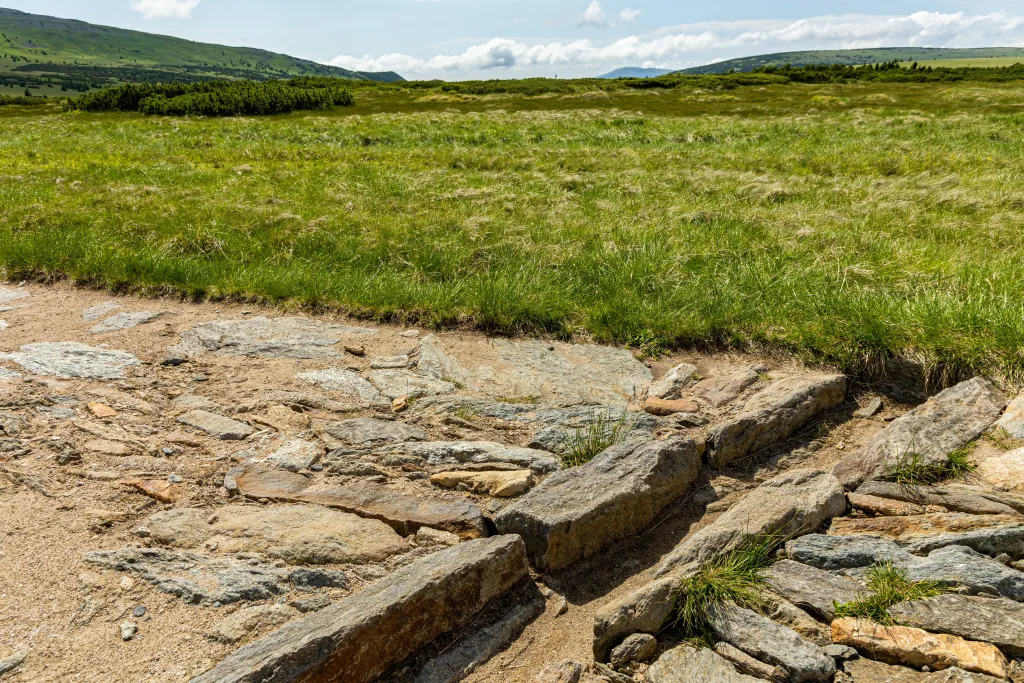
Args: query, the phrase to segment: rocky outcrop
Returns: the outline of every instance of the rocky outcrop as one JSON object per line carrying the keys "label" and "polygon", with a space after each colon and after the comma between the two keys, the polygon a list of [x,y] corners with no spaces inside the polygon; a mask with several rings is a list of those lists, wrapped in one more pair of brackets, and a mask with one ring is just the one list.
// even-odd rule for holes
{"label": "rocky outcrop", "polygon": [[981,641],[995,645],[1008,655],[1017,657],[1024,656],[1024,605],[1007,599],[947,594],[921,600],[901,603],[888,610],[901,624],[934,632],[955,635],[968,640]]}
{"label": "rocky outcrop", "polygon": [[372,329],[333,324],[309,318],[278,318],[255,317],[242,320],[218,320],[199,324],[180,335],[180,343],[171,349],[172,353],[188,358],[208,352],[214,352],[236,356],[251,356],[305,359],[338,357],[338,351],[334,348],[343,338],[376,334]]}
{"label": "rocky outcrop", "polygon": [[786,438],[817,414],[840,404],[846,399],[846,377],[839,375],[820,375],[808,377],[794,377],[777,381],[750,399],[741,414],[713,428],[708,439],[707,456],[709,467],[720,468],[751,453],[772,445]]}
{"label": "rocky outcrop", "polygon": [[920,668],[926,666],[934,670],[956,667],[1004,679],[1008,676],[1008,661],[996,647],[990,644],[970,641],[954,636],[930,633],[920,629],[902,626],[883,626],[867,620],[844,618],[835,620],[832,624],[833,640],[837,643],[853,647],[875,659],[894,664],[902,664]]}
{"label": "rocky outcrop", "polygon": [[432,555],[399,570],[353,596],[299,620],[293,621],[266,637],[235,652],[211,670],[193,679],[192,683],[283,683],[298,680],[332,680],[350,683],[370,683],[389,668],[441,634],[466,626],[489,602],[528,576],[525,548],[518,536],[501,536],[467,542]]}
{"label": "rocky outcrop", "polygon": [[937,394],[922,405],[890,423],[854,453],[841,460],[833,471],[848,489],[853,489],[866,480],[884,478],[899,460],[915,454],[925,463],[938,466],[948,466],[950,453],[979,437],[1000,415],[1006,404],[1006,397],[988,381],[980,378],[974,378]]}
{"label": "rocky outcrop", "polygon": [[817,617],[829,623],[835,616],[835,605],[854,601],[863,596],[867,591],[853,580],[791,560],[780,560],[765,570],[764,575],[770,588],[787,600],[797,606],[808,610]]}
{"label": "rocky outcrop", "polygon": [[426,441],[427,435],[422,429],[399,421],[389,421],[372,418],[357,418],[333,423],[327,426],[323,431],[330,437],[344,444],[360,445],[414,441]]}
{"label": "rocky outcrop", "polygon": [[520,499],[501,510],[495,518],[495,524],[502,533],[514,533],[523,536],[532,563],[539,571],[554,571],[590,556],[615,541],[637,532],[649,524],[666,505],[687,491],[699,473],[701,462],[695,444],[690,440],[673,439],[668,441],[622,444],[611,447],[584,465],[554,474]]}
{"label": "rocky outcrop", "polygon": [[593,653],[596,661],[603,662],[608,660],[612,648],[626,637],[637,632],[653,634],[659,632],[673,613],[676,603],[676,594],[681,578],[673,574],[642,585],[630,593],[598,610],[595,615],[594,624]]}
{"label": "rocky outcrop", "polygon": [[42,342],[22,346],[18,352],[8,353],[0,353],[0,360],[11,360],[32,374],[49,375],[66,378],[109,379],[121,379],[126,368],[140,365],[141,361],[127,352],[94,347],[76,342]]}
{"label": "rocky outcrop", "polygon": [[863,483],[856,489],[857,493],[923,505],[936,505],[953,512],[961,512],[969,514],[1024,514],[1024,497],[960,484],[947,484],[939,486],[903,486],[889,482],[871,480]]}
{"label": "rocky outcrop", "polygon": [[759,683],[760,679],[739,673],[731,663],[711,650],[704,648],[697,649],[688,644],[682,644],[664,653],[651,665],[646,674],[646,679],[651,683]]}

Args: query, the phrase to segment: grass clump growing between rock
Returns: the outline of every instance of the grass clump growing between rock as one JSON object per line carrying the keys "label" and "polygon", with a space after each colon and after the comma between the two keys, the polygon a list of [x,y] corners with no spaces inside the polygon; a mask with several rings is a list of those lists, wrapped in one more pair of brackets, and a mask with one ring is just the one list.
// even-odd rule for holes
{"label": "grass clump growing between rock", "polygon": [[624,412],[618,419],[612,419],[608,413],[596,413],[590,423],[585,427],[578,429],[566,439],[566,447],[560,456],[564,467],[569,468],[585,464],[608,448],[621,442],[626,438],[633,425]]}
{"label": "grass clump growing between rock", "polygon": [[902,486],[915,486],[936,484],[944,481],[964,479],[976,469],[976,465],[970,460],[970,454],[973,449],[973,444],[949,453],[947,464],[938,464],[929,462],[916,452],[907,452],[890,465],[886,480]]}
{"label": "grass clump growing between rock", "polygon": [[707,562],[692,576],[682,582],[676,593],[676,614],[674,624],[682,633],[683,637],[711,647],[714,641],[707,620],[707,612],[712,605],[731,602],[741,607],[758,610],[762,605],[761,590],[765,583],[763,570],[772,564],[774,551],[784,539],[770,535],[749,537],[734,549]]}
{"label": "grass clump growing between rock", "polygon": [[836,605],[836,617],[866,618],[883,625],[892,625],[896,622],[887,610],[902,602],[919,600],[939,595],[948,591],[937,581],[911,581],[905,570],[894,567],[891,563],[883,563],[873,567],[868,571],[866,584],[873,593],[858,600]]}

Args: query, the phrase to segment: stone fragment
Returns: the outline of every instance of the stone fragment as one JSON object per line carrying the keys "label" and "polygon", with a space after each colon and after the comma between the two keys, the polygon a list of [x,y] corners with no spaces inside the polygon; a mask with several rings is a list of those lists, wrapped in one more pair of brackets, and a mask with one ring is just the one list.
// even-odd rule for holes
{"label": "stone fragment", "polygon": [[453,533],[430,528],[431,527],[421,527],[414,535],[415,544],[419,547],[435,547],[439,546],[448,547],[458,544],[461,540],[459,536]]}
{"label": "stone fragment", "polygon": [[1002,683],[1002,679],[997,679],[984,674],[969,672],[957,667],[953,667],[936,672],[921,672],[904,667],[890,665],[864,658],[858,658],[845,663],[844,670],[854,683]]}
{"label": "stone fragment", "polygon": [[251,418],[254,423],[265,425],[283,433],[293,435],[308,428],[310,424],[309,418],[301,412],[285,405],[275,404],[267,407],[264,412]]}
{"label": "stone fragment", "polygon": [[790,560],[780,560],[765,570],[764,575],[770,588],[796,606],[806,609],[816,616],[826,621],[831,621],[835,615],[835,603],[845,603],[855,601],[866,592],[859,584],[847,578]]}
{"label": "stone fragment", "polygon": [[1024,493],[1024,448],[1021,448],[982,459],[977,464],[977,469],[972,473],[973,477],[979,479],[985,483],[1001,490]]}
{"label": "stone fragment", "polygon": [[204,410],[193,410],[177,418],[177,422],[200,430],[221,440],[242,440],[253,434],[254,430],[250,425]]}
{"label": "stone fragment", "polygon": [[674,399],[679,398],[681,391],[693,378],[697,371],[696,366],[686,363],[682,363],[673,367],[661,378],[651,384],[648,390],[648,396],[660,399]]}
{"label": "stone fragment", "polygon": [[758,381],[759,377],[758,373],[750,368],[743,368],[720,376],[707,378],[697,383],[693,390],[693,394],[706,401],[713,407],[717,408],[725,405],[735,400],[746,389]]}
{"label": "stone fragment", "polygon": [[114,315],[104,320],[91,328],[90,332],[94,334],[99,334],[132,328],[152,321],[161,316],[161,313],[145,312],[122,312]]}
{"label": "stone fragment", "polygon": [[919,515],[926,513],[927,508],[921,505],[874,496],[856,493],[848,493],[847,498],[851,508],[873,515],[892,516]]}
{"label": "stone fragment", "polygon": [[326,369],[297,374],[296,378],[309,382],[329,391],[338,391],[358,399],[369,405],[385,405],[389,403],[372,384],[354,372],[342,369]]}
{"label": "stone fragment", "polygon": [[303,614],[321,610],[333,604],[331,600],[327,595],[317,595],[312,597],[295,600],[289,603],[294,608]]}
{"label": "stone fragment", "polygon": [[791,681],[798,683],[809,681],[829,681],[836,672],[834,661],[819,648],[800,637],[797,633],[750,610],[730,604],[711,605],[707,610],[708,624],[716,636],[758,660],[782,667],[788,672]]}
{"label": "stone fragment", "polygon": [[94,416],[98,418],[103,418],[114,417],[118,414],[117,411],[101,403],[95,402],[87,402],[87,407]]}
{"label": "stone fragment", "polygon": [[877,397],[873,397],[866,404],[854,412],[854,417],[869,418],[874,416],[882,409],[883,405],[882,400]]}
{"label": "stone fragment", "polygon": [[132,449],[125,444],[102,439],[93,439],[83,443],[82,449],[88,452],[114,456],[127,456],[132,453]]}
{"label": "stone fragment", "polygon": [[833,470],[836,475],[849,490],[867,480],[885,478],[893,465],[912,454],[916,454],[925,463],[938,466],[948,466],[949,454],[979,437],[998,418],[1006,404],[1006,397],[987,380],[975,378],[945,390],[886,426],[855,452],[842,459]]}
{"label": "stone fragment", "polygon": [[699,406],[693,401],[682,399],[667,400],[654,397],[649,397],[644,404],[644,411],[652,415],[659,416],[666,416],[673,415],[677,413],[695,413],[699,411]]}
{"label": "stone fragment", "polygon": [[129,621],[125,621],[120,623],[119,630],[122,641],[129,641],[133,639],[138,630],[137,624]]}
{"label": "stone fragment", "polygon": [[27,292],[3,286],[0,286],[0,304],[6,304],[18,300],[27,298],[31,295]]}
{"label": "stone fragment", "polygon": [[375,358],[371,360],[370,365],[371,369],[400,369],[409,367],[411,363],[409,355],[398,355],[398,356]]}
{"label": "stone fragment", "polygon": [[200,324],[180,335],[181,342],[170,351],[189,359],[206,352],[215,352],[230,355],[308,359],[333,358],[339,355],[333,347],[345,337],[376,334],[374,329],[332,324],[313,319],[301,318],[276,318],[256,317],[243,320],[220,320]]}
{"label": "stone fragment", "polygon": [[692,562],[702,562],[734,548],[749,536],[776,534],[782,537],[792,537],[816,529],[832,518],[843,514],[846,509],[846,501],[841,485],[831,474],[815,470],[792,470],[764,482],[711,524],[686,539],[663,560],[657,571],[658,577]]}
{"label": "stone fragment", "polygon": [[82,320],[86,322],[93,322],[122,307],[121,305],[113,301],[108,301],[85,309],[82,314]]}
{"label": "stone fragment", "polygon": [[1024,439],[1024,393],[1011,401],[1004,412],[995,423],[995,426],[1003,429],[1013,437],[1019,439]]}
{"label": "stone fragment", "polygon": [[824,652],[838,662],[848,661],[859,656],[855,648],[843,645],[833,644],[823,648]]}
{"label": "stone fragment", "polygon": [[10,655],[4,658],[0,659],[0,677],[18,668],[27,658],[29,654],[29,649],[18,649]]}
{"label": "stone fragment", "polygon": [[306,490],[313,483],[301,475],[287,472],[254,472],[234,476],[234,481],[242,495],[255,499],[266,498],[283,502],[306,502],[353,513],[363,517],[381,520],[404,536],[412,535],[421,527],[425,526],[455,533],[464,538],[473,538],[486,535],[486,529],[480,509],[465,501],[448,501],[414,497],[394,491],[385,486],[368,482],[357,482],[342,486],[312,491]]}
{"label": "stone fragment", "polygon": [[310,590],[324,588],[341,588],[346,589],[350,587],[348,576],[342,571],[313,568],[299,568],[291,571],[288,577],[297,590]]}
{"label": "stone fragment", "polygon": [[431,484],[447,488],[454,488],[462,484],[466,486],[474,493],[484,494],[502,498],[514,496],[524,493],[533,485],[533,473],[529,470],[515,470],[511,471],[454,471],[438,473],[430,476]]}
{"label": "stone fragment", "polygon": [[0,360],[11,360],[23,367],[28,372],[40,375],[51,375],[64,378],[108,379],[121,379],[124,375],[124,370],[128,367],[139,365],[140,361],[132,355],[123,351],[98,348],[75,342],[43,342],[22,346],[19,352],[9,353],[0,353]]}
{"label": "stone fragment", "polygon": [[173,399],[171,404],[174,408],[184,410],[201,410],[218,413],[224,410],[222,406],[208,398],[193,394],[183,394]]}
{"label": "stone fragment", "polygon": [[234,602],[269,599],[288,590],[288,574],[283,570],[256,560],[240,560],[229,558],[212,558],[199,554],[152,548],[123,548],[125,549],[88,552],[84,556],[85,561],[116,571],[133,572],[160,590],[177,596],[190,603],[214,603],[229,604]]}
{"label": "stone fragment", "polygon": [[847,381],[843,375],[816,375],[808,377],[792,377],[775,382],[748,401],[741,414],[722,423],[712,429],[708,439],[708,463],[710,467],[720,468],[751,453],[768,447],[786,438],[820,412],[837,406],[845,400]]}
{"label": "stone fragment", "polygon": [[571,660],[565,660],[561,662],[547,664],[531,681],[531,683],[578,683],[585,670],[584,664]]}
{"label": "stone fragment", "polygon": [[923,485],[910,487],[888,482],[871,480],[863,483],[855,489],[857,494],[868,495],[913,503],[920,505],[938,505],[951,511],[973,514],[1018,514],[1024,512],[1024,497],[981,490],[966,486],[958,485],[927,486]]}
{"label": "stone fragment", "polygon": [[797,633],[807,641],[822,647],[831,644],[831,637],[827,625],[817,620],[807,612],[770,590],[764,589],[759,592],[759,597],[761,601],[761,613],[775,622],[791,629]]}
{"label": "stone fragment", "polygon": [[889,663],[936,669],[947,669],[953,666],[1003,679],[1007,678],[1008,662],[1005,656],[992,644],[969,641],[955,636],[929,633],[923,630],[904,626],[883,626],[864,619],[841,618],[832,622],[833,640],[837,643],[849,646],[870,654],[872,658]]}
{"label": "stone fragment", "polygon": [[613,646],[629,635],[640,632],[654,634],[658,633],[675,610],[677,591],[680,581],[678,576],[670,575],[644,584],[623,597],[600,608],[595,614],[594,625],[593,653],[596,661],[607,661]]}
{"label": "stone fragment", "polygon": [[646,674],[646,680],[652,683],[759,683],[760,679],[739,673],[732,663],[711,650],[704,648],[698,649],[684,643],[664,653],[651,665]]}
{"label": "stone fragment", "polygon": [[732,663],[739,672],[763,680],[773,681],[773,683],[788,683],[789,679],[788,673],[782,667],[769,665],[762,662],[726,642],[717,642],[714,647],[715,652]]}
{"label": "stone fragment", "polygon": [[123,481],[126,485],[130,486],[143,494],[160,502],[171,504],[176,503],[182,492],[180,486],[165,479],[150,479],[146,480],[130,478]]}
{"label": "stone fragment", "polygon": [[981,641],[995,645],[1008,655],[1017,657],[1024,656],[1024,604],[1001,598],[977,597],[950,593],[916,601],[901,603],[889,609],[889,613],[901,624],[937,633],[945,633],[973,641]]}
{"label": "stone fragment", "polygon": [[13,371],[6,368],[0,367],[0,381],[5,382],[21,378],[22,376],[21,374]]}
{"label": "stone fragment", "polygon": [[929,513],[925,514],[896,517],[858,518],[845,517],[833,519],[827,534],[836,536],[865,535],[893,540],[905,546],[920,539],[961,534],[968,532],[1018,528],[1024,525],[1024,521],[1019,515],[975,515],[963,513]]}
{"label": "stone fragment", "polygon": [[386,398],[393,400],[400,397],[416,397],[454,393],[456,385],[448,381],[403,370],[377,370],[371,373],[371,381]]}
{"label": "stone fragment", "polygon": [[203,547],[225,553],[254,552],[292,564],[362,564],[381,561],[408,550],[407,542],[383,522],[313,505],[292,505],[265,507],[230,505],[220,508],[211,515],[209,510],[182,508],[155,513],[144,523],[155,543],[181,549],[194,549]]}
{"label": "stone fragment", "polygon": [[343,443],[356,445],[380,443],[392,443],[414,441],[426,441],[427,433],[417,427],[398,421],[381,420],[373,418],[356,418],[331,424],[324,430],[327,435]]}
{"label": "stone fragment", "polygon": [[250,462],[267,464],[294,472],[304,469],[308,469],[323,456],[323,449],[319,444],[300,439],[291,439],[284,443],[268,454],[252,458]]}
{"label": "stone fragment", "polygon": [[646,662],[652,658],[657,649],[657,640],[653,635],[638,633],[630,636],[612,650],[610,662],[613,666],[620,667],[635,662]]}
{"label": "stone fragment", "polygon": [[298,610],[288,604],[269,604],[252,606],[243,608],[219,621],[215,626],[211,636],[215,640],[225,643],[234,644],[272,628],[277,627],[287,622],[299,614]]}
{"label": "stone fragment", "polygon": [[495,524],[502,533],[516,533],[522,535],[533,565],[540,571],[554,571],[590,556],[609,544],[634,533],[648,525],[665,506],[687,491],[699,473],[701,465],[696,447],[691,440],[674,439],[666,441],[641,443],[634,442],[612,446],[584,465],[552,475],[526,495],[502,509],[495,517]]}
{"label": "stone fragment", "polygon": [[386,448],[384,452],[395,454],[400,453],[424,459],[428,465],[437,467],[452,466],[469,463],[507,463],[530,469],[539,475],[557,471],[560,466],[560,461],[549,452],[485,441],[455,441],[453,442],[437,442],[407,443]]}
{"label": "stone fragment", "polygon": [[512,536],[501,536],[467,542],[431,555],[394,572],[355,595],[288,624],[268,636],[236,651],[213,669],[193,679],[193,683],[254,683],[258,681],[335,680],[350,683],[370,683],[392,666],[442,634],[465,626],[491,601],[529,575],[522,539]]}

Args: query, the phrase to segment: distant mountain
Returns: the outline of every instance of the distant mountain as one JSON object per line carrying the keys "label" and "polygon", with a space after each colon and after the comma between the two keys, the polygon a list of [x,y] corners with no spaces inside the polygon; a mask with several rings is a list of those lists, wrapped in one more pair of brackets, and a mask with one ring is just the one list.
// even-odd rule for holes
{"label": "distant mountain", "polygon": [[786,52],[738,58],[683,70],[678,73],[691,74],[718,74],[730,71],[746,72],[765,66],[781,66],[787,64],[798,66],[813,64],[840,64],[851,65],[870,64],[897,61],[904,62],[942,60],[1020,57],[1024,62],[1024,48],[930,48],[896,47],[847,50],[833,50]]}
{"label": "distant mountain", "polygon": [[628,67],[623,67],[597,77],[606,79],[625,78],[652,78],[670,73],[673,70],[652,68]]}
{"label": "distant mountain", "polygon": [[357,72],[258,49],[200,43],[177,38],[91,24],[80,21],[31,14],[0,7],[0,94],[9,94],[12,89],[20,94],[27,87],[37,94],[66,94],[125,82],[184,81],[247,78],[261,80],[309,75],[380,81],[404,80],[398,74]]}

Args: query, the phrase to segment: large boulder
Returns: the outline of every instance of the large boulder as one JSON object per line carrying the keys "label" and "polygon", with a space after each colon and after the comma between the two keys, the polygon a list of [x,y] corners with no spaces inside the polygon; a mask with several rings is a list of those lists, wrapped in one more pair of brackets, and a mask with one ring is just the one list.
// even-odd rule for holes
{"label": "large boulder", "polygon": [[1006,404],[1006,397],[988,381],[980,378],[975,378],[945,390],[886,426],[855,452],[841,460],[833,471],[848,489],[852,489],[868,479],[883,479],[895,463],[911,455],[917,455],[923,463],[938,466],[948,466],[949,454],[976,439],[999,417]]}
{"label": "large boulder", "polygon": [[707,454],[709,466],[720,468],[751,453],[775,444],[788,437],[817,414],[840,404],[845,400],[847,381],[843,375],[816,375],[807,377],[792,377],[777,381],[750,399],[741,414],[715,427],[709,436]]}
{"label": "large boulder", "polygon": [[1024,657],[1024,605],[1007,599],[969,596],[950,593],[916,601],[901,603],[889,609],[890,613],[899,623],[933,632],[955,635],[968,640],[981,641],[994,644],[1009,656]]}
{"label": "large boulder", "polygon": [[685,643],[662,654],[646,672],[646,680],[652,683],[759,683],[760,679],[739,673],[731,663],[716,653],[706,648],[699,649]]}
{"label": "large boulder", "polygon": [[444,633],[467,626],[488,603],[528,576],[525,548],[518,536],[502,536],[465,542],[404,567],[353,596],[299,620],[293,621],[266,637],[236,651],[211,670],[193,679],[191,683],[284,683],[299,680],[344,681],[348,683],[370,683],[395,664]]}
{"label": "large boulder", "polygon": [[590,556],[615,541],[635,533],[648,525],[665,506],[687,491],[700,472],[701,460],[695,444],[689,439],[672,440],[642,443],[633,442],[612,446],[584,465],[554,474],[520,499],[502,509],[495,518],[495,524],[502,533],[516,533],[524,538],[532,564],[540,571],[554,571]]}
{"label": "large boulder", "polygon": [[769,534],[790,537],[814,530],[832,518],[846,512],[846,500],[840,483],[830,474],[815,470],[793,470],[764,482],[711,524],[685,540],[664,559],[656,572],[660,576],[689,563],[703,561],[734,548],[748,537]]}
{"label": "large boulder", "polygon": [[764,571],[764,575],[770,588],[794,605],[808,610],[820,619],[831,621],[835,615],[835,604],[851,602],[863,596],[865,591],[857,582],[845,577],[790,560],[780,560]]}

